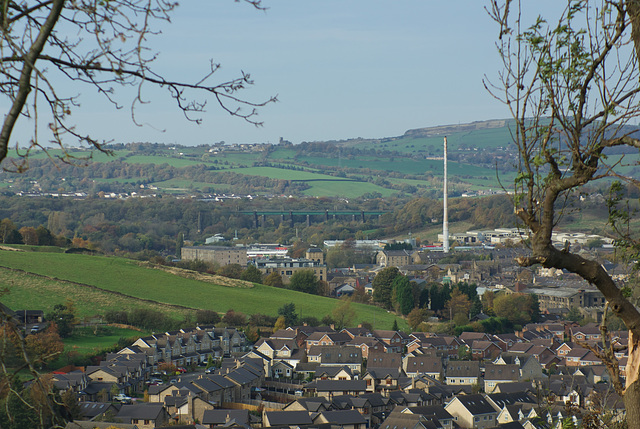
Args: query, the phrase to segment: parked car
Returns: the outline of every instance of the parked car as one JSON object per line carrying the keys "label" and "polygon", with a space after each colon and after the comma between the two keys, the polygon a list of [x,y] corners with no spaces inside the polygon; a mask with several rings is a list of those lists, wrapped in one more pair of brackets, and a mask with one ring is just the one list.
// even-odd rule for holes
{"label": "parked car", "polygon": [[39,325],[36,325],[32,326],[32,327],[30,331],[31,334],[35,334],[39,332]]}
{"label": "parked car", "polygon": [[132,402],[132,398],[124,394],[118,394],[113,397],[113,399],[120,402],[124,404],[129,404]]}

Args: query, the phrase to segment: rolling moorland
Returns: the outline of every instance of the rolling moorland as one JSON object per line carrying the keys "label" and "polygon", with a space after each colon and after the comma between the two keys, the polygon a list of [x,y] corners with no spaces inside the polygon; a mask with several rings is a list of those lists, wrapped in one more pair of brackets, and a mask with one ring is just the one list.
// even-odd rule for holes
{"label": "rolling moorland", "polygon": [[[56,150],[32,153],[28,161],[29,170],[18,174],[7,171],[0,173],[0,190],[7,194],[19,192],[46,193],[84,192],[90,195],[115,192],[187,195],[232,193],[238,195],[281,195],[302,197],[357,198],[394,197],[403,199],[419,197],[439,198],[442,187],[443,136],[447,136],[449,144],[449,187],[451,196],[489,194],[499,191],[513,182],[517,160],[517,149],[511,141],[510,120],[495,120],[456,125],[409,130],[402,136],[377,139],[358,138],[341,141],[319,142],[304,142],[294,145],[284,139],[278,144],[225,144],[221,142],[185,142],[184,146],[147,142],[110,144],[106,148],[110,153],[70,150],[67,154],[70,165],[60,161],[66,155]],[[639,176],[638,154],[625,154],[624,171]],[[15,170],[23,160],[16,156],[3,162],[4,170]],[[608,154],[611,162],[619,160],[621,155],[614,152]]]}

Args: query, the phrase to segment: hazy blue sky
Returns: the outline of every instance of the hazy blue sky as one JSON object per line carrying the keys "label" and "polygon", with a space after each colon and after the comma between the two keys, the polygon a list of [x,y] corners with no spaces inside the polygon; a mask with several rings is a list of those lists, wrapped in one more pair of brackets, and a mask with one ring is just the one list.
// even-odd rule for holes
{"label": "hazy blue sky", "polygon": [[275,142],[281,137],[294,142],[363,137],[382,137],[402,135],[407,129],[508,117],[507,109],[487,93],[482,84],[483,75],[495,77],[500,67],[495,46],[498,28],[483,9],[487,1],[475,0],[438,1],[428,0],[383,1],[379,0],[264,0],[267,12],[257,11],[245,3],[228,0],[202,1],[186,0],[178,7],[171,23],[162,27],[163,34],[150,39],[151,49],[161,53],[157,65],[167,77],[194,81],[207,69],[209,58],[222,64],[221,79],[238,75],[240,70],[250,73],[256,84],[240,95],[256,102],[277,94],[280,101],[259,110],[264,127],[257,128],[223,112],[211,100],[201,126],[186,122],[169,97],[150,88],[144,93],[151,103],[138,108],[138,119],[149,125],[138,127],[131,124],[128,108],[130,97],[122,92],[119,99],[127,107],[116,113],[109,105],[96,102],[97,94],[89,88],[81,89],[83,105],[73,113],[79,129],[116,141],[151,141],[192,145],[223,140],[228,143]]}

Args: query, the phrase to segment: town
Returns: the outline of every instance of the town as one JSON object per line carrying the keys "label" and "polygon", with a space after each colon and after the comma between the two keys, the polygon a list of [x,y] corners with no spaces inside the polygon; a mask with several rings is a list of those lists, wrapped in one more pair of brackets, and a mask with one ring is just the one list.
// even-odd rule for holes
{"label": "town", "polygon": [[[116,351],[103,355],[97,365],[82,367],[68,366],[51,372],[51,381],[62,397],[77,399],[77,414],[66,428],[120,427],[155,428],[170,425],[186,425],[190,427],[367,428],[534,428],[565,427],[568,421],[576,425],[599,419],[614,422],[624,419],[624,407],[613,383],[624,383],[628,332],[621,326],[608,330],[600,325],[607,311],[602,293],[574,274],[540,268],[523,270],[513,260],[527,250],[513,243],[523,240],[523,232],[516,229],[502,228],[450,235],[456,251],[448,254],[436,247],[414,248],[416,241],[394,242],[370,240],[326,241],[323,248],[307,247],[303,257],[292,258],[283,245],[221,246],[222,237],[211,237],[206,245],[181,247],[182,259],[228,266],[256,267],[263,279],[275,273],[287,285],[296,274],[307,272],[326,285],[325,294],[347,302],[357,298],[383,305],[376,297],[376,278],[390,272],[411,282],[417,296],[429,295],[426,302],[412,301],[412,310],[420,316],[417,321],[407,314],[408,329],[376,329],[375,320],[355,326],[296,324],[286,325],[283,315],[275,327],[261,326],[256,336],[246,331],[245,326],[203,324],[145,336]],[[628,281],[628,265],[609,262],[613,255],[609,239],[595,235],[555,233],[555,245],[589,248],[587,242],[599,241],[598,255],[611,276],[622,285]],[[497,332],[488,322],[506,314],[495,304],[499,297],[536,296],[536,303],[528,323],[518,320]],[[345,247],[376,252],[376,263],[328,269],[324,252]],[[48,323],[41,310],[2,310],[31,336],[45,331]],[[480,307],[453,305],[453,295],[471,285]],[[614,349],[620,380],[612,380],[607,351]],[[438,306],[435,291],[451,290],[447,303]],[[403,317],[399,306],[388,307]]]}

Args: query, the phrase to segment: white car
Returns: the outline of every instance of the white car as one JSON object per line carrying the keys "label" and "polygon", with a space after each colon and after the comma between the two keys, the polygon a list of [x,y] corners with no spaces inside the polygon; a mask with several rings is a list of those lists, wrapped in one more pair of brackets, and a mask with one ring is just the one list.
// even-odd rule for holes
{"label": "white car", "polygon": [[132,399],[132,398],[124,394],[118,394],[113,397],[113,399],[122,403],[131,403]]}

